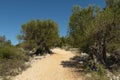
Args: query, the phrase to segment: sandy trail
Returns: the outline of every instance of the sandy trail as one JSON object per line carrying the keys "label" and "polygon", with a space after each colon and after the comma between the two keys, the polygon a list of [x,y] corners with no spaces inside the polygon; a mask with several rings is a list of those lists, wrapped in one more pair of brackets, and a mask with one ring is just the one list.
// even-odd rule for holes
{"label": "sandy trail", "polygon": [[13,79],[14,80],[83,80],[79,77],[81,76],[77,77],[79,76],[75,76],[77,75],[71,70],[73,69],[65,68],[61,65],[62,60],[63,61],[70,60],[68,59],[72,57],[75,55],[71,53],[73,52],[63,50],[58,48],[51,50],[55,53],[57,53],[50,56],[48,56],[48,57],[41,60],[39,60],[33,63],[30,68],[29,68],[25,71],[22,72],[22,74],[20,74]]}

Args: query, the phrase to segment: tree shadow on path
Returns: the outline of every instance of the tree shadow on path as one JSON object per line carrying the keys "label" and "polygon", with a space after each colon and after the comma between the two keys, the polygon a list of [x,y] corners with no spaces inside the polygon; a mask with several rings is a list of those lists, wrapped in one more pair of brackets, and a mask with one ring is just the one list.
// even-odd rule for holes
{"label": "tree shadow on path", "polygon": [[83,59],[79,56],[75,56],[71,58],[67,61],[62,61],[61,64],[64,68],[68,68],[75,69],[75,72],[84,72],[84,67],[82,63]]}

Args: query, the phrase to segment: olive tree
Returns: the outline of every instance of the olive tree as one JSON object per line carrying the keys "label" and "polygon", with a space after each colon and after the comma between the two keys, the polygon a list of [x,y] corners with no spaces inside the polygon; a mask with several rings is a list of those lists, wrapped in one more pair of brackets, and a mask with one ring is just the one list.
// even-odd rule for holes
{"label": "olive tree", "polygon": [[19,35],[19,39],[20,39],[24,40],[22,41],[29,44],[28,46],[32,45],[33,47],[30,49],[37,48],[36,53],[37,54],[45,52],[50,53],[50,48],[55,46],[57,42],[59,39],[58,28],[58,24],[55,22],[51,20],[43,20],[45,21],[38,20],[34,21],[36,20],[31,20],[31,21],[22,25],[21,34],[19,34],[23,37],[21,38]]}

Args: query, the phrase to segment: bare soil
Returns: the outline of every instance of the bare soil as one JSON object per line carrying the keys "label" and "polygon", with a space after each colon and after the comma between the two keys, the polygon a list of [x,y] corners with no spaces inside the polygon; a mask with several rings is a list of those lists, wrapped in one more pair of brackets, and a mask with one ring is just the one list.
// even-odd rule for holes
{"label": "bare soil", "polygon": [[38,60],[31,64],[31,67],[29,68],[25,71],[24,71],[13,79],[14,80],[83,80],[82,76],[78,76],[74,71],[73,69],[68,67],[63,67],[65,66],[61,65],[62,61],[66,61],[70,59],[72,57],[76,55],[74,54],[70,51],[66,51],[62,49],[58,48],[56,48],[52,50],[55,54],[52,55],[47,57],[40,60]]}

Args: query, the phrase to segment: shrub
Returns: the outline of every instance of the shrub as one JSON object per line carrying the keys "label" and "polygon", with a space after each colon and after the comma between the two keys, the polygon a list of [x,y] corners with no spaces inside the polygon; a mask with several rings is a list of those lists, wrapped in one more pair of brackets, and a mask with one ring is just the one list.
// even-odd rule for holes
{"label": "shrub", "polygon": [[97,71],[89,71],[89,76],[86,76],[85,80],[109,80],[109,78],[107,77],[105,68],[100,64],[95,65],[97,66]]}
{"label": "shrub", "polygon": [[27,58],[24,53],[23,53],[19,50],[16,48],[12,46],[3,46],[5,47],[1,47],[0,50],[0,59],[12,59],[23,60],[27,59]]}
{"label": "shrub", "polygon": [[88,57],[90,56],[86,57],[85,57],[83,61],[83,67],[85,76],[85,80],[109,80],[106,74],[107,74],[106,71],[105,67],[103,65],[98,62],[96,62],[90,58]]}
{"label": "shrub", "polygon": [[21,52],[20,50],[15,47],[11,46],[3,46],[5,47],[1,47],[0,50],[0,77],[4,78],[2,79],[4,80],[8,79],[6,78],[10,76],[14,76],[18,74],[20,73],[18,72],[22,72],[21,71],[26,69],[27,68],[25,64],[24,64],[26,60],[27,62],[28,58],[25,54],[26,53]]}

